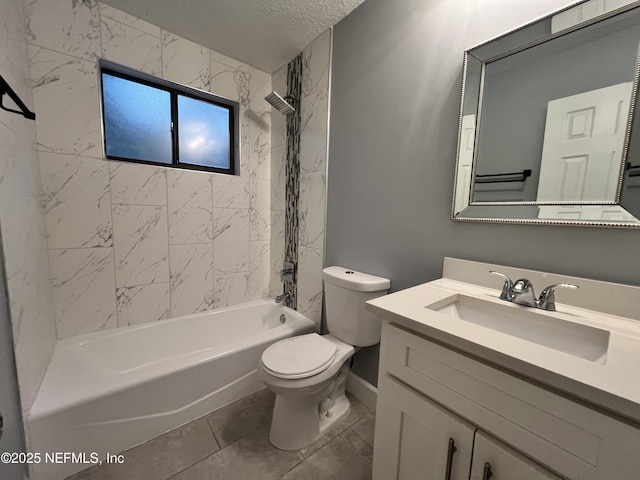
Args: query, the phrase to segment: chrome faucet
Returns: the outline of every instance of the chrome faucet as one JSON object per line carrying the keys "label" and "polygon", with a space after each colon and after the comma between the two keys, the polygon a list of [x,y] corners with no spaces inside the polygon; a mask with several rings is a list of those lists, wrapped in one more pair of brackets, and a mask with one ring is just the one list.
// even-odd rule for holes
{"label": "chrome faucet", "polygon": [[521,305],[535,308],[539,308],[548,311],[556,311],[555,302],[555,289],[562,288],[577,289],[579,286],[567,283],[562,283],[551,285],[545,288],[537,299],[535,297],[533,286],[529,280],[525,279],[520,279],[514,282],[507,276],[500,272],[494,271],[490,271],[491,274],[501,277],[505,280],[500,297],[500,299]]}
{"label": "chrome faucet", "polygon": [[289,291],[285,291],[282,295],[278,295],[275,299],[276,303],[280,303],[284,300],[286,305],[290,305],[289,304],[292,298],[292,293]]}
{"label": "chrome faucet", "polygon": [[512,302],[521,305],[531,307],[536,307],[536,300],[534,292],[533,286],[529,280],[525,279],[518,279],[513,285],[513,298]]}

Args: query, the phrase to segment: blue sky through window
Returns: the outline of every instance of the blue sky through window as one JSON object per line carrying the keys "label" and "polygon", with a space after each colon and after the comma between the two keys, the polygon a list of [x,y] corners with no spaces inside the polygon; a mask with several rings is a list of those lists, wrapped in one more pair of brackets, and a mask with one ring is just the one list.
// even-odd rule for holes
{"label": "blue sky through window", "polygon": [[230,162],[230,113],[228,109],[211,103],[179,95],[178,100],[178,133],[180,162],[198,165],[221,168],[229,168]]}
{"label": "blue sky through window", "polygon": [[108,156],[126,158],[163,163],[172,163],[171,107],[170,93],[164,90],[125,79],[111,75],[107,73],[102,73],[104,121],[106,142],[106,152]]}

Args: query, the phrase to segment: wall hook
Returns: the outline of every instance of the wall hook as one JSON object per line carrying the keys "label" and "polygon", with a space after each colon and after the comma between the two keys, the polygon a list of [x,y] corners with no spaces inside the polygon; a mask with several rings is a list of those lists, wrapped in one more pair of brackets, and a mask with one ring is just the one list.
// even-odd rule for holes
{"label": "wall hook", "polygon": [[[18,96],[8,84],[0,74],[0,108],[6,111],[23,115],[27,119],[35,120],[35,113],[31,112]],[[21,109],[20,111],[7,108],[3,105],[4,94],[8,94],[15,104]]]}

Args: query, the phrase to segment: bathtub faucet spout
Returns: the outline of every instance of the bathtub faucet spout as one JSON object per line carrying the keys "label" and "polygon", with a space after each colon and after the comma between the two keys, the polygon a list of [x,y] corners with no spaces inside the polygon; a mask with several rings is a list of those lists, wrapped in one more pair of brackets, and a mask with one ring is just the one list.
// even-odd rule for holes
{"label": "bathtub faucet spout", "polygon": [[288,305],[292,298],[292,295],[290,291],[287,291],[281,295],[278,295],[275,299],[276,303],[280,303],[284,300],[286,305]]}

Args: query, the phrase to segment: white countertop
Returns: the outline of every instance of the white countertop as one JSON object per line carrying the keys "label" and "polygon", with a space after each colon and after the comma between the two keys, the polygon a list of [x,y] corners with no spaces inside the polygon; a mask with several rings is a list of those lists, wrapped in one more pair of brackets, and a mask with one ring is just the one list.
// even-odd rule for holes
{"label": "white countertop", "polygon": [[[633,421],[640,423],[640,321],[633,319],[579,308],[556,302],[557,312],[549,312],[513,304],[498,299],[501,290],[445,278],[437,280],[368,301],[366,309],[396,324],[480,359],[546,386]],[[459,294],[505,305],[509,308],[523,309],[534,314],[548,315],[563,321],[577,323],[610,331],[607,356],[599,361],[592,361],[469,322],[457,319],[428,308]]]}

